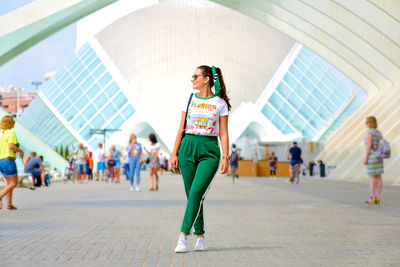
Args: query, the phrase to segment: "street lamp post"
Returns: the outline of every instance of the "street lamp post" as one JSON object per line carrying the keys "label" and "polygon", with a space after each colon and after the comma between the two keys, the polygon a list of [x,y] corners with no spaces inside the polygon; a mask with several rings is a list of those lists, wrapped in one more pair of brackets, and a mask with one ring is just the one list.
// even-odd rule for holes
{"label": "street lamp post", "polygon": [[37,81],[33,81],[31,82],[33,86],[34,85],[36,88],[36,93],[38,89],[38,88],[42,83],[43,82]]}

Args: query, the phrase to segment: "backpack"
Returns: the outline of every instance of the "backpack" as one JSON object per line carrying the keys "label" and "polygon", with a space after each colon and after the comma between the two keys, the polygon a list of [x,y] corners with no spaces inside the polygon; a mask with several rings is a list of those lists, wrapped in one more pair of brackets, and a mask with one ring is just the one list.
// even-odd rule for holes
{"label": "backpack", "polygon": [[238,156],[237,151],[232,151],[230,158],[231,161],[234,162],[238,161]]}
{"label": "backpack", "polygon": [[390,158],[391,154],[391,151],[390,144],[387,140],[381,139],[379,139],[378,147],[377,148],[374,152],[377,157],[383,159],[385,159]]}

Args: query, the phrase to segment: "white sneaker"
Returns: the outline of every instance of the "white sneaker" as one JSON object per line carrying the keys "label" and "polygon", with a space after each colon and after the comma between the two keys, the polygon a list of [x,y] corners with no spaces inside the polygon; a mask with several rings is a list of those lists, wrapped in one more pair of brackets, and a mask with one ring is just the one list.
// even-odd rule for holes
{"label": "white sneaker", "polygon": [[188,250],[186,244],[187,240],[187,236],[185,235],[180,234],[178,241],[178,243],[175,249],[175,252],[178,253],[183,253],[188,252]]}
{"label": "white sneaker", "polygon": [[133,186],[131,184],[130,189],[130,191],[133,191]]}
{"label": "white sneaker", "polygon": [[195,251],[205,251],[207,250],[205,246],[205,241],[204,237],[199,237],[199,239],[198,237],[195,245],[194,248]]}
{"label": "white sneaker", "polygon": [[140,187],[137,185],[136,184],[135,189],[138,193],[139,192],[141,191]]}

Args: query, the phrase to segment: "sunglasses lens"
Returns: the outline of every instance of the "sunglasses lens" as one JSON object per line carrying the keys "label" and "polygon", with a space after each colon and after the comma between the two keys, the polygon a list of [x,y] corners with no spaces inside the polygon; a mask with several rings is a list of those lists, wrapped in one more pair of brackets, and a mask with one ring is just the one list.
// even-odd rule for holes
{"label": "sunglasses lens", "polygon": [[195,73],[193,76],[192,74],[192,79],[195,79],[193,80],[197,79],[197,75]]}

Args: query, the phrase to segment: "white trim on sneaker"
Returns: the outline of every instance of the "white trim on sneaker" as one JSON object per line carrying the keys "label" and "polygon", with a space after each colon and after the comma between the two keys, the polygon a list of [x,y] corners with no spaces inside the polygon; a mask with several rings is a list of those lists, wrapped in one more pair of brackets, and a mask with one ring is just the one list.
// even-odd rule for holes
{"label": "white trim on sneaker", "polygon": [[194,248],[195,251],[206,251],[207,249],[205,245],[205,241],[204,237],[198,237],[195,245]]}

